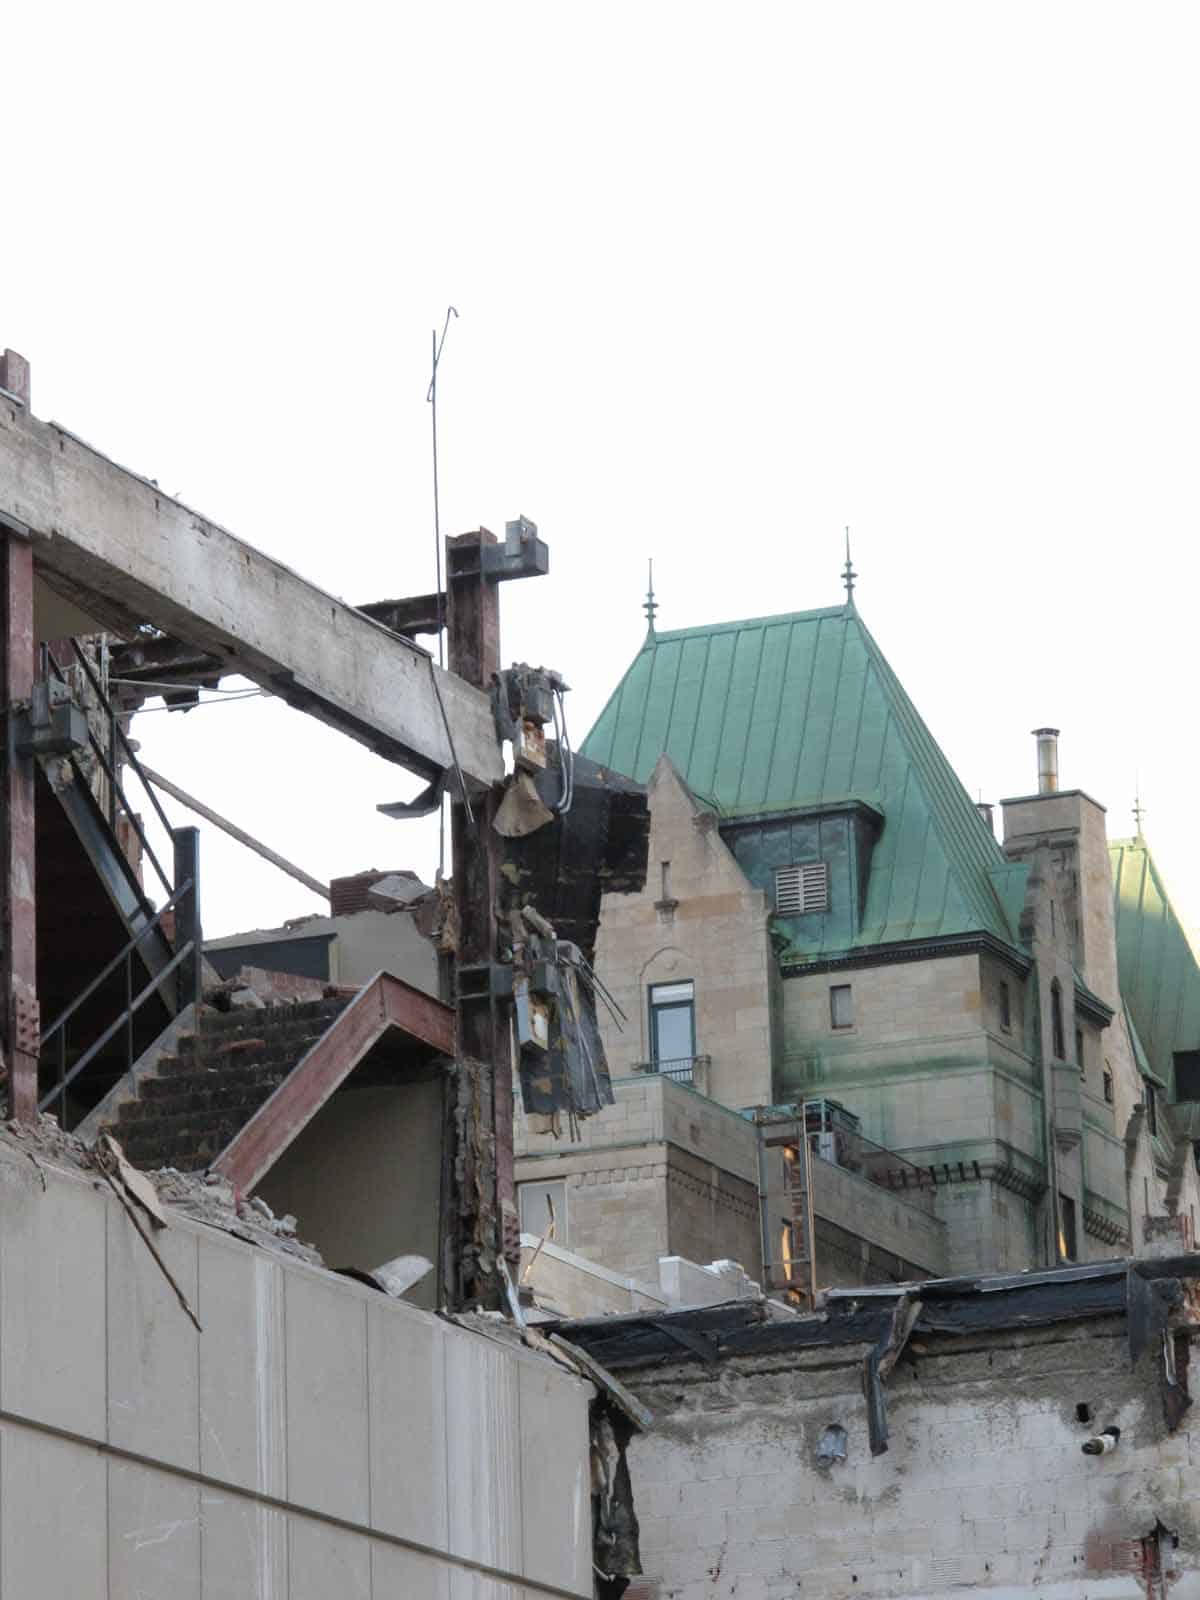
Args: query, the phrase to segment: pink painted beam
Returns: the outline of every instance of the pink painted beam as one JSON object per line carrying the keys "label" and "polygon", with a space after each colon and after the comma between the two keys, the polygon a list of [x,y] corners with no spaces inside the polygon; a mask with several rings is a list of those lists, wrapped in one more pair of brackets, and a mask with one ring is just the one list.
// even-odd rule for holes
{"label": "pink painted beam", "polygon": [[214,1162],[213,1169],[244,1193],[252,1189],[380,1039],[393,1030],[451,1057],[455,1054],[455,1011],[399,979],[381,972],[357,995]]}

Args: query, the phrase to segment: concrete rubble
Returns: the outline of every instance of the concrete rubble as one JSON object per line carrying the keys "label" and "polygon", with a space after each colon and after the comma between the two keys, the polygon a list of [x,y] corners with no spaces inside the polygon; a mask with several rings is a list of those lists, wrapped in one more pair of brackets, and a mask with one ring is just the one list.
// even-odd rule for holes
{"label": "concrete rubble", "polygon": [[[169,1167],[145,1173],[164,1209],[168,1222],[176,1213],[261,1248],[320,1267],[325,1265],[318,1251],[297,1237],[295,1217],[275,1217],[262,1199],[240,1197],[223,1178],[196,1173],[183,1173]],[[42,1113],[34,1122],[23,1123],[10,1118],[0,1125],[0,1149],[15,1155],[23,1155],[39,1168],[52,1167],[100,1177],[101,1168],[96,1148],[61,1129],[55,1116]]]}

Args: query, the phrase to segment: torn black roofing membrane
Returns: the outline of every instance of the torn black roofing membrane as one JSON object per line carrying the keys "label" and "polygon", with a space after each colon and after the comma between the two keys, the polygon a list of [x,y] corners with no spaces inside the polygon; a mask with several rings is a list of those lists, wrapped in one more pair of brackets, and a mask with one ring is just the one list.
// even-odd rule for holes
{"label": "torn black roofing membrane", "polygon": [[1163,1344],[1164,1413],[1172,1430],[1191,1402],[1170,1356],[1169,1312],[1184,1301],[1184,1280],[1200,1280],[1200,1253],[1158,1259],[1117,1260],[1018,1274],[951,1278],[915,1283],[827,1291],[824,1311],[808,1315],[790,1314],[776,1302],[744,1300],[662,1313],[647,1312],[561,1322],[557,1331],[608,1369],[620,1371],[692,1360],[714,1363],[726,1359],[771,1355],[813,1347],[869,1345],[862,1362],[872,1453],[887,1449],[887,1422],[882,1387],[912,1334],[960,1335],[1030,1329],[1106,1316],[1125,1315],[1131,1365],[1154,1343]]}

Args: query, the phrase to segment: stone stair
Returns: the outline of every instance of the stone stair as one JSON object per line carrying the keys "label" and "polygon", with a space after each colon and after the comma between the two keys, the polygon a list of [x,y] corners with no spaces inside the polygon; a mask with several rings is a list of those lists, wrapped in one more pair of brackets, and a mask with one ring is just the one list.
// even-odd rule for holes
{"label": "stone stair", "polygon": [[104,1128],[120,1142],[130,1162],[146,1170],[167,1166],[183,1171],[203,1170],[212,1163],[347,1006],[347,996],[230,1012],[202,1010],[196,1031],[179,1036],[172,1053],[159,1059],[155,1074],[139,1081],[136,1098],[126,1100]]}

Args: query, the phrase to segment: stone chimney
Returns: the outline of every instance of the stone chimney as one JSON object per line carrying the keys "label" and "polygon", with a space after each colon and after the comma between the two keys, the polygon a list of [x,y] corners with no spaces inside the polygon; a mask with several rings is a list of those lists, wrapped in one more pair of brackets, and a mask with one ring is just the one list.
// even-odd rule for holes
{"label": "stone chimney", "polygon": [[1038,754],[1038,793],[1001,801],[1004,850],[1011,861],[1031,860],[1039,844],[1051,847],[1055,873],[1060,880],[1054,896],[1060,916],[1065,913],[1075,938],[1075,961],[1090,988],[1115,1010],[1121,1003],[1117,971],[1112,885],[1104,807],[1080,790],[1059,790],[1058,729],[1045,727],[1034,730]]}

